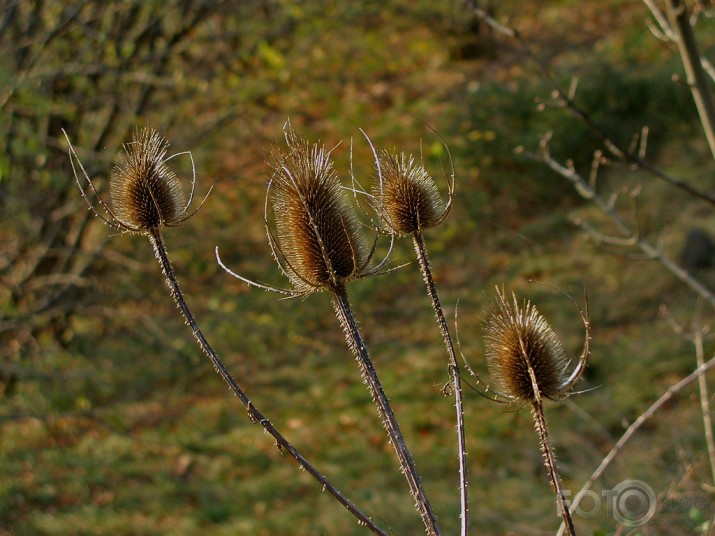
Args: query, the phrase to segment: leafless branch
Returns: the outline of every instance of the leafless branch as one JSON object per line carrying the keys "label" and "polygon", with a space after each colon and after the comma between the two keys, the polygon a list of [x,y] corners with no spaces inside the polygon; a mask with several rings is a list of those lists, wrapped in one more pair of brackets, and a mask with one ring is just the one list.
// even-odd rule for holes
{"label": "leafless branch", "polygon": [[[701,366],[697,368],[690,374],[670,387],[626,429],[624,433],[603,459],[597,468],[575,496],[569,508],[572,513],[576,511],[584,494],[601,478],[605,471],[618,454],[643,424],[659,411],[662,407],[683,389],[715,366],[715,356]],[[562,536],[565,529],[563,523],[556,536]]]}
{"label": "leafless branch", "polygon": [[715,100],[713,96],[711,86],[701,63],[701,59],[693,33],[687,7],[681,0],[668,0],[666,4],[668,17],[687,77],[687,81],[693,95],[705,136],[714,158],[715,156]]}
{"label": "leafless branch", "polygon": [[550,137],[549,133],[540,140],[540,149],[538,153],[532,153],[521,149],[522,153],[527,157],[543,163],[559,175],[570,181],[578,193],[584,198],[592,201],[611,221],[623,236],[624,244],[631,243],[639,249],[648,258],[658,261],[674,276],[693,290],[700,297],[715,308],[715,293],[688,272],[665,255],[661,250],[639,235],[638,231],[629,225],[616,210],[614,206],[605,199],[574,169],[573,165],[563,165],[552,157],[548,148]]}
{"label": "leafless branch", "polygon": [[644,157],[641,153],[632,151],[625,147],[608,133],[593,119],[589,113],[577,105],[576,101],[570,95],[568,89],[564,89],[549,69],[533,50],[529,44],[516,29],[502,24],[493,19],[487,12],[477,6],[472,6],[473,12],[496,32],[512,39],[516,40],[525,56],[538,67],[543,77],[553,88],[552,96],[565,109],[586,125],[615,156],[646,171],[652,175],[693,196],[703,200],[715,206],[715,194],[700,189],[692,184],[665,171]]}

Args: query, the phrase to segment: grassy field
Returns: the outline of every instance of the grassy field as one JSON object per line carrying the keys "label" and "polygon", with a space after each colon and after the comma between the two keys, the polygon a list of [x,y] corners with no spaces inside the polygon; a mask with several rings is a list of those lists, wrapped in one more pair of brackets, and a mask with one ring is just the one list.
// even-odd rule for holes
{"label": "grassy field", "polygon": [[[70,2],[6,7],[0,34],[5,157],[0,155],[0,308],[0,535],[346,535],[367,533],[248,417],[198,349],[168,294],[147,239],[114,233],[95,218],[86,218],[60,129],[65,128],[105,198],[108,172],[116,150],[136,126],[148,124],[166,135],[175,151],[193,151],[200,195],[214,188],[197,216],[164,236],[182,287],[205,333],[257,407],[327,476],[382,527],[398,536],[424,533],[394,456],[325,293],[284,301],[229,277],[215,264],[214,247],[237,273],[272,285],[287,286],[272,258],[262,221],[268,157],[287,120],[306,137],[335,147],[336,166],[348,185],[350,171],[367,184],[375,171],[361,127],[376,146],[423,154],[427,168],[440,179],[447,154],[432,127],[444,138],[454,157],[457,179],[454,210],[444,224],[425,233],[437,282],[450,323],[459,300],[459,345],[472,366],[486,376],[482,330],[497,285],[531,299],[552,324],[571,356],[577,356],[584,337],[577,309],[555,286],[580,300],[587,287],[593,333],[591,363],[577,395],[546,409],[565,487],[575,494],[628,426],[673,384],[696,368],[696,347],[688,334],[704,326],[706,361],[714,349],[707,332],[713,309],[657,263],[631,248],[597,243],[572,221],[578,216],[606,234],[616,232],[604,214],[546,166],[513,152],[518,145],[536,151],[541,135],[552,130],[551,153],[586,176],[599,140],[567,111],[552,105],[550,85],[516,42],[476,24],[462,1],[404,1],[349,3],[322,1],[116,3],[76,7]],[[687,87],[670,79],[682,70],[676,50],[653,38],[642,2],[498,2],[494,17],[521,29],[523,38],[565,87],[578,74],[577,102],[611,135],[626,146],[644,124],[650,127],[648,158],[669,172],[711,192],[713,164]],[[384,276],[356,281],[348,288],[356,314],[445,535],[459,531],[454,401],[441,392],[448,378],[446,354],[408,241],[397,242],[390,266],[411,263]],[[578,534],[712,534],[715,497],[696,384],[680,392],[637,433],[593,488],[598,497],[626,479],[640,479],[653,489],[660,508],[648,523],[635,529],[620,525],[603,502],[594,515],[575,517]],[[472,534],[554,534],[560,521],[527,407],[497,405],[471,390],[465,391]],[[696,226],[715,232],[709,204],[624,164],[604,168],[597,187],[635,227],[629,192],[640,188],[638,222],[643,236],[677,261],[688,231]],[[697,36],[704,52],[713,52],[712,19],[702,18]],[[715,283],[712,268],[693,273],[710,289]],[[175,160],[184,177],[190,170],[187,159]],[[126,43],[113,25],[127,24]]]}

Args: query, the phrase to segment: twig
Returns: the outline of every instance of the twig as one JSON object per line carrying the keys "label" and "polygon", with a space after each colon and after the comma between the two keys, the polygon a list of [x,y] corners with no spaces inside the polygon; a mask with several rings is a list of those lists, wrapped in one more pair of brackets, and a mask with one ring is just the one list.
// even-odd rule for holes
{"label": "twig", "polygon": [[668,16],[686,74],[688,84],[691,90],[705,135],[713,157],[715,157],[715,102],[708,79],[702,65],[690,22],[687,8],[685,4],[679,0],[668,0],[666,3]]}
{"label": "twig", "polygon": [[637,152],[632,151],[618,142],[599,125],[594,120],[587,112],[579,107],[568,91],[563,89],[549,69],[536,54],[517,30],[497,22],[485,11],[469,3],[476,15],[494,30],[505,36],[516,40],[523,52],[540,70],[544,79],[548,81],[552,88],[554,97],[561,103],[563,107],[584,123],[604,144],[611,151],[617,156],[646,171],[656,177],[693,196],[715,205],[715,194],[701,190],[688,182],[666,172],[645,158]]}
{"label": "twig", "polygon": [[[631,438],[645,422],[649,419],[664,405],[680,391],[715,366],[715,356],[704,364],[696,369],[690,374],[670,387],[647,409],[628,427],[624,433],[603,459],[599,465],[576,495],[570,505],[570,512],[573,513],[578,507],[582,498],[586,491],[590,490],[597,480],[601,478],[606,469]],[[556,536],[563,536],[564,527],[563,522]]]}
{"label": "twig", "polygon": [[279,448],[286,451],[312,476],[321,483],[325,490],[335,497],[359,522],[376,534],[387,536],[387,533],[375,525],[369,517],[363,513],[350,501],[298,451],[274,426],[256,407],[235,381],[202,333],[184,299],[167,254],[160,232],[156,229],[152,229],[149,238],[165,275],[167,284],[173,297],[192,332],[202,350],[207,354],[217,372],[248,411],[248,415],[251,421],[260,424],[276,441]]}
{"label": "twig", "polygon": [[463,398],[460,371],[453,344],[434,281],[423,237],[419,231],[414,231],[413,236],[413,242],[426,287],[432,303],[440,330],[443,336],[449,359],[449,368],[452,379],[452,388],[454,392],[456,413],[456,420],[458,440],[458,451],[460,486],[460,535],[467,536],[469,523],[468,514],[469,505],[468,494],[467,467],[467,458],[464,419]]}
{"label": "twig", "polygon": [[673,261],[664,255],[662,251],[637,234],[605,199],[596,192],[588,182],[581,177],[572,166],[564,166],[553,158],[548,151],[549,134],[541,139],[541,149],[538,155],[523,150],[524,155],[545,164],[558,174],[572,182],[578,193],[583,197],[592,201],[608,216],[618,229],[640,249],[647,257],[658,261],[679,280],[687,285],[699,296],[715,308],[715,294],[689,273]]}
{"label": "twig", "polygon": [[344,331],[347,343],[359,363],[363,378],[369,387],[372,397],[378,408],[383,425],[387,432],[398,458],[402,471],[407,479],[410,490],[429,536],[437,536],[441,533],[433,511],[423,488],[411,455],[408,449],[394,413],[380,382],[354,317],[348,298],[345,286],[337,286],[330,289],[333,304],[336,315]]}
{"label": "twig", "polygon": [[[713,428],[708,390],[707,378],[702,374],[698,379],[701,411],[703,420],[704,430],[713,485],[715,485],[715,440],[713,436]],[[694,331],[693,341],[696,351],[696,363],[699,368],[704,365],[703,330],[701,326]]]}

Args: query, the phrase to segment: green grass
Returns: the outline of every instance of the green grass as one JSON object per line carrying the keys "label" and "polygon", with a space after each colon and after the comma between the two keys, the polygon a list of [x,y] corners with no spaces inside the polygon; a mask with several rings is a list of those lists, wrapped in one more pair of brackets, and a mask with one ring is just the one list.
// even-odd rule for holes
{"label": "green grass", "polygon": [[[535,112],[534,97],[548,98],[547,88],[500,37],[484,57],[460,60],[453,52],[467,35],[460,3],[395,2],[389,6],[341,7],[330,2],[309,2],[303,10],[277,2],[291,36],[268,41],[269,24],[247,28],[238,17],[226,23],[247,45],[226,64],[204,92],[177,103],[176,117],[194,114],[199,125],[210,111],[237,106],[242,115],[195,142],[200,192],[216,187],[201,211],[182,228],[166,231],[165,240],[187,299],[211,343],[256,404],[315,465],[382,526],[401,536],[424,532],[375,411],[335,319],[327,293],[286,301],[231,279],[216,266],[213,249],[219,244],[224,262],[246,276],[275,285],[286,285],[271,257],[262,222],[266,154],[287,118],[308,137],[334,144],[339,169],[347,178],[351,135],[354,139],[356,177],[366,182],[373,171],[369,150],[356,128],[363,127],[376,143],[419,153],[422,138],[428,167],[440,175],[436,137],[420,121],[436,127],[452,148],[457,169],[456,207],[445,224],[425,235],[439,289],[450,323],[458,300],[461,349],[475,368],[485,374],[481,333],[495,284],[517,291],[535,302],[574,356],[581,350],[583,331],[577,311],[565,296],[530,279],[565,289],[579,301],[586,282],[593,326],[593,357],[580,395],[546,409],[566,489],[577,490],[629,424],[670,385],[694,369],[694,347],[657,315],[660,304],[667,304],[675,319],[687,325],[698,305],[692,294],[659,266],[586,241],[568,218],[575,213],[601,224],[600,214],[574,195],[566,181],[511,153],[516,144],[534,148],[543,131],[554,128],[557,156],[574,158],[582,170],[598,144],[560,111]],[[366,534],[343,509],[251,422],[198,350],[172,302],[146,239],[111,235],[92,264],[91,289],[79,309],[41,333],[19,361],[8,362],[18,373],[17,385],[0,399],[0,535],[81,535]],[[667,78],[676,62],[659,62],[641,25],[639,2],[628,3],[626,22],[564,44],[564,23],[603,4],[555,2],[547,19],[534,18],[536,7],[507,2],[502,6],[552,58],[560,78],[581,72],[581,102],[626,140],[645,122],[653,127],[652,157],[668,169],[708,186],[714,166],[698,141],[688,94]],[[457,457],[452,400],[440,392],[448,378],[446,357],[408,240],[397,243],[392,264],[412,263],[385,276],[356,282],[349,287],[353,307],[446,535],[458,531]],[[527,408],[498,406],[470,391],[465,394],[473,533],[552,533],[559,521]],[[693,533],[713,515],[697,390],[690,386],[639,432],[594,490],[598,493],[629,477],[644,480],[662,497],[706,497],[705,508],[660,513],[650,528],[664,534]],[[645,177],[614,168],[603,178],[602,190],[643,184],[641,213],[648,238],[656,242],[664,225],[673,229],[663,242],[667,252],[677,258],[679,239],[692,224],[709,224],[711,209]],[[176,151],[194,135],[193,124],[161,119],[169,94],[139,119],[171,126]],[[580,534],[612,534],[617,526],[603,510],[594,519],[576,518]],[[92,238],[112,234],[95,219]],[[609,4],[603,15],[616,20],[619,7]],[[196,54],[206,45],[199,40],[185,53]],[[192,78],[180,93],[190,96]],[[705,322],[713,316],[702,306]]]}

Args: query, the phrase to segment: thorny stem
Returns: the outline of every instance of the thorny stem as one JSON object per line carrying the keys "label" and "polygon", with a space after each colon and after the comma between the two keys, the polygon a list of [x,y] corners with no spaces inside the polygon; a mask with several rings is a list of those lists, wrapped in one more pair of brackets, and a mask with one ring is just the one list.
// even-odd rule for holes
{"label": "thorny stem", "polygon": [[456,356],[453,343],[435,285],[426,248],[422,234],[417,230],[413,235],[413,242],[426,287],[432,303],[440,330],[443,336],[449,359],[449,370],[451,377],[455,400],[457,433],[458,437],[458,450],[460,485],[460,531],[461,536],[466,536],[468,532],[468,493],[467,470],[467,458],[464,419],[463,398],[459,365]]}
{"label": "thorny stem", "polygon": [[388,399],[384,392],[353,314],[348,298],[347,291],[344,285],[337,285],[330,288],[334,310],[345,335],[346,342],[358,361],[363,377],[369,388],[372,397],[377,406],[383,426],[386,430],[397,455],[401,469],[406,478],[417,509],[421,516],[428,536],[437,536],[441,534],[433,511],[423,488],[413,460]]}
{"label": "thorny stem", "polygon": [[[570,507],[570,512],[573,513],[579,506],[581,500],[603,474],[607,468],[639,428],[679,392],[688,385],[703,375],[709,370],[715,367],[715,357],[713,357],[686,377],[670,387],[648,408],[631,424],[603,459],[599,465],[579,491],[571,502]],[[563,522],[556,536],[562,536],[564,529]]]}
{"label": "thorny stem", "polygon": [[200,347],[210,359],[215,369],[231,390],[238,398],[247,410],[250,420],[255,423],[259,423],[276,441],[277,445],[281,451],[285,450],[297,461],[300,467],[304,469],[312,476],[356,518],[360,524],[366,526],[375,534],[387,536],[387,533],[378,527],[334,486],[311,464],[297,450],[273,425],[255,406],[232,377],[201,331],[185,301],[169,259],[159,229],[152,229],[148,236],[161,266],[173,298],[193,333]]}
{"label": "thorny stem", "polygon": [[[540,439],[540,445],[545,464],[547,468],[552,484],[553,488],[556,493],[560,511],[569,536],[575,536],[575,530],[567,502],[565,496],[549,434],[543,407],[543,401],[540,388],[537,380],[535,371],[530,362],[528,362],[528,370],[530,377],[534,396],[532,400],[532,412],[535,427]],[[522,351],[526,354],[525,350],[522,343]]]}
{"label": "thorny stem", "polygon": [[540,395],[537,395],[532,403],[532,412],[534,420],[535,428],[540,438],[540,444],[545,463],[559,504],[559,508],[569,536],[575,536],[575,530],[569,509],[568,503],[565,497],[563,486],[558,471],[553,450],[548,432],[548,429],[543,408],[543,403]]}

